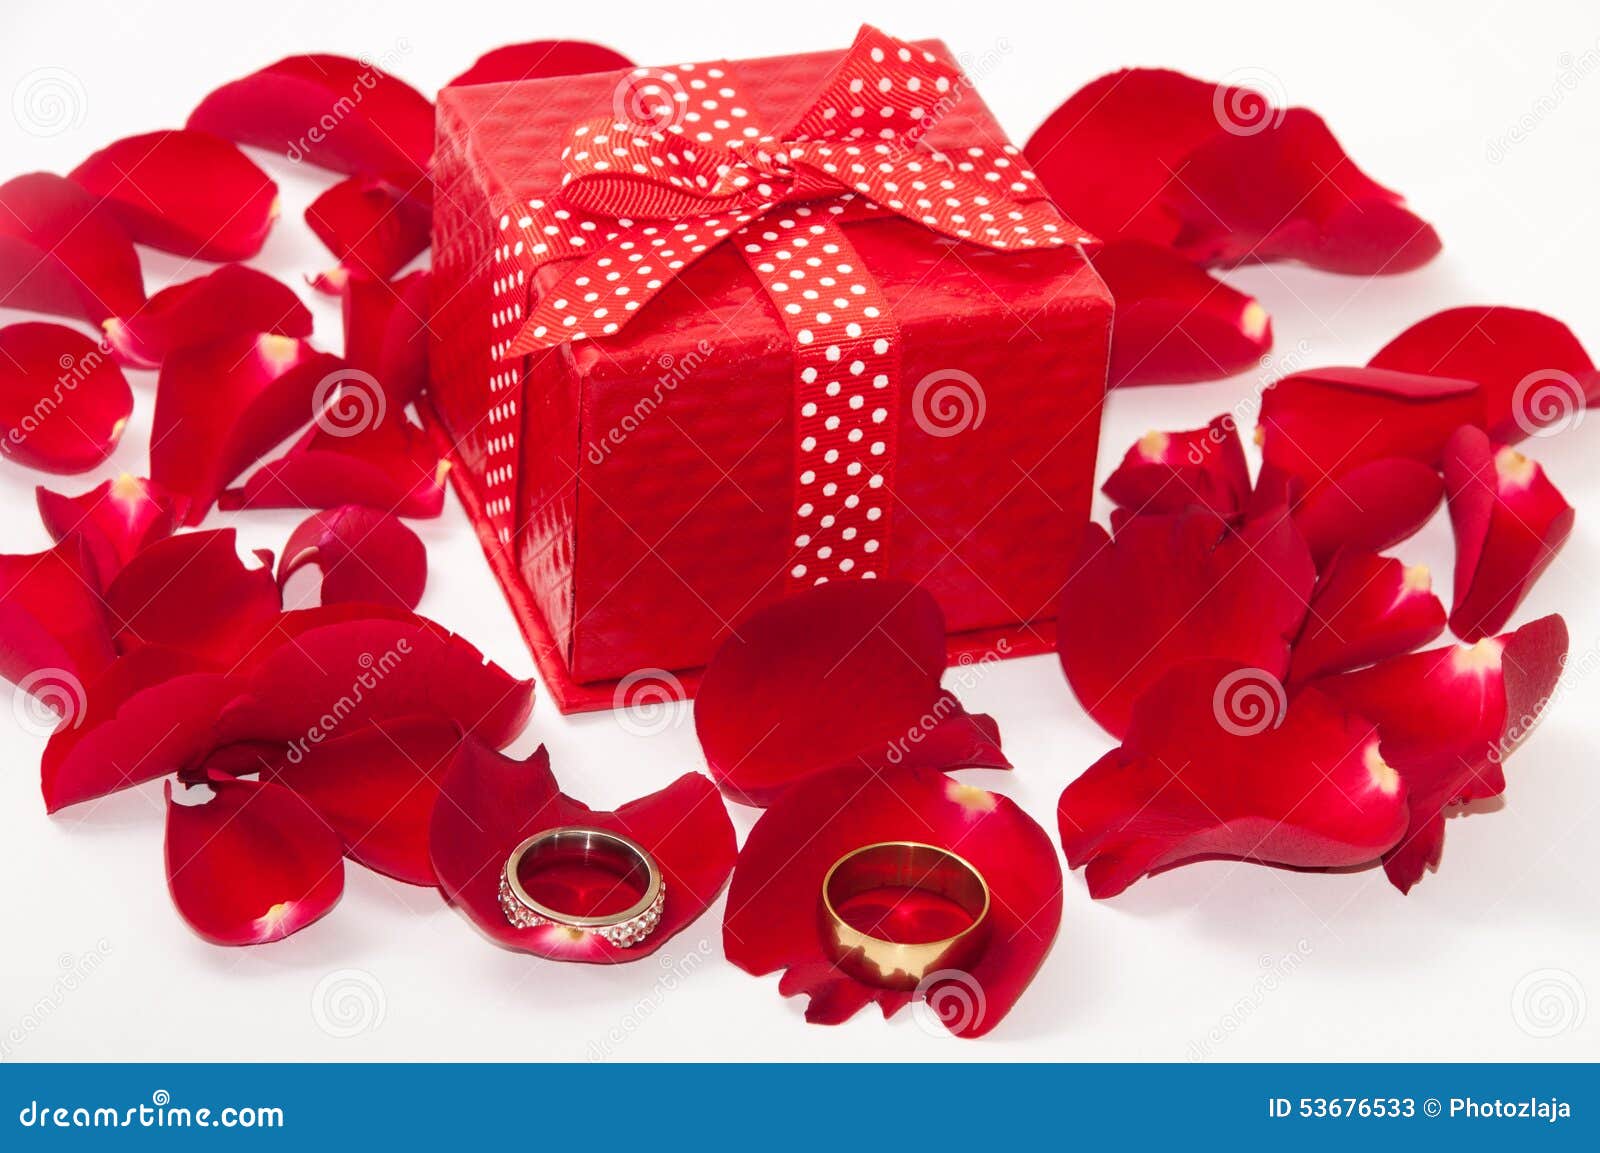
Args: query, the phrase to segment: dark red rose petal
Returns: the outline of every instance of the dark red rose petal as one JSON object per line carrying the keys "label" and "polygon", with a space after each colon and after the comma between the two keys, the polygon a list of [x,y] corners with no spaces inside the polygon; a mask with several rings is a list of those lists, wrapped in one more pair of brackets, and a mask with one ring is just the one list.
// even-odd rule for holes
{"label": "dark red rose petal", "polygon": [[1409,652],[1439,636],[1445,628],[1446,614],[1442,604],[1432,592],[1427,566],[1406,566],[1396,559],[1367,553],[1345,551],[1338,554],[1322,574],[1314,591],[1303,631],[1293,646],[1289,681],[1302,682]]}
{"label": "dark red rose petal", "polygon": [[36,490],[37,506],[46,529],[56,542],[77,538],[91,562],[97,588],[105,589],[129,560],[147,546],[172,534],[178,516],[172,496],[146,479],[123,474],[77,497],[68,497],[39,486]]}
{"label": "dark red rose petal", "polygon": [[53,174],[35,173],[14,178],[0,186],[0,306],[81,318],[98,325],[111,316],[135,314],[145,299],[141,267],[132,242],[111,214],[77,184]]}
{"label": "dark red rose petal", "polygon": [[187,652],[226,672],[248,657],[272,628],[282,608],[270,566],[247,567],[237,554],[234,528],[181,534],[155,542],[131,559],[105,592],[105,602],[119,650],[125,652],[137,645],[148,644]]}
{"label": "dark red rose petal", "polygon": [[428,380],[427,323],[430,313],[427,273],[416,272],[390,284],[361,277],[349,277],[343,291],[344,355],[347,364],[374,377],[382,385],[389,412],[396,416],[421,393]]}
{"label": "dark red rose petal", "polygon": [[[849,767],[805,779],[783,793],[761,817],[745,841],[729,891],[722,941],[728,960],[757,976],[784,969],[780,993],[808,996],[807,1020],[824,1024],[840,1023],[875,1001],[887,1017],[915,999],[955,1035],[972,1038],[989,1032],[1009,1013],[1037,971],[1057,934],[1062,906],[1061,871],[1049,835],[1009,799],[931,771],[902,767],[875,773]],[[840,970],[824,952],[816,923],[823,876],[840,857],[860,847],[888,841],[927,843],[960,855],[982,875],[991,893],[988,944],[971,965],[912,993],[869,985]]]}
{"label": "dark red rose petal", "polygon": [[1497,795],[1504,789],[1503,760],[1534,726],[1556,687],[1567,652],[1567,630],[1560,616],[1548,616],[1503,636],[1395,657],[1367,669],[1320,681],[1317,686],[1375,721],[1380,734],[1384,759],[1395,766],[1406,781],[1410,823],[1404,839],[1385,856],[1385,871],[1396,887],[1405,893],[1441,858],[1445,809],[1458,802]]}
{"label": "dark red rose petal", "polygon": [[1293,517],[1320,569],[1342,548],[1364,552],[1379,552],[1410,538],[1430,519],[1444,495],[1444,484],[1434,467],[1404,458],[1387,458],[1360,464],[1339,475],[1336,481],[1318,486],[1294,507]]}
{"label": "dark red rose petal", "polygon": [[[543,745],[526,761],[514,761],[468,739],[445,774],[433,814],[430,843],[433,867],[442,891],[489,939],[505,947],[553,959],[597,963],[619,963],[645,958],[701,916],[725,885],[736,856],[734,828],[717,790],[703,775],[686,774],[667,787],[609,812],[592,810],[560,792]],[[498,901],[498,886],[510,853],[528,836],[560,825],[597,828],[631,837],[653,857],[665,882],[665,903],[655,931],[633,946],[614,946],[597,935],[552,925],[518,929],[508,921]],[[619,886],[616,878],[589,867],[571,879],[575,912],[598,912],[631,903],[638,895]]]}
{"label": "dark red rose petal", "polygon": [[406,609],[415,608],[422,595],[427,575],[426,551],[420,539],[406,526],[391,515],[364,506],[346,505],[308,517],[290,536],[278,568],[279,587],[284,587],[294,574],[309,566],[320,570],[320,604],[349,602],[386,604]]}
{"label": "dark red rose petal", "polygon": [[[747,804],[765,805],[786,787],[812,773],[845,765],[881,766],[906,762],[927,740],[931,749],[962,749],[970,758],[937,767],[1010,767],[999,748],[938,684],[946,662],[943,616],[930,593],[900,582],[876,580],[827,583],[759,610],[733,630],[708,665],[695,700],[696,729],[713,778],[728,796]],[[960,739],[928,739],[944,726],[963,733]]]}
{"label": "dark red rose petal", "polygon": [[34,468],[57,473],[80,473],[102,463],[116,447],[133,409],[133,393],[113,358],[96,343],[73,329],[50,323],[27,322],[0,328],[0,449],[6,457]]}
{"label": "dark red rose petal", "polygon": [[291,746],[287,755],[262,768],[263,779],[285,786],[307,801],[340,835],[348,856],[368,867],[411,884],[433,886],[436,882],[429,854],[429,827],[443,774],[452,763],[461,738],[451,721],[422,717],[386,721],[336,736],[317,745]]}
{"label": "dark red rose petal", "polygon": [[184,806],[173,801],[171,783],[167,785],[166,863],[169,889],[179,914],[202,938],[219,945],[258,944],[287,937],[324,916],[337,902],[343,890],[343,863],[339,838],[307,803],[280,785],[217,776],[209,782],[214,795],[204,803]]}
{"label": "dark red rose petal", "polygon": [[468,69],[449,82],[450,87],[478,84],[520,81],[525,79],[621,70],[632,66],[632,61],[619,53],[597,44],[573,40],[522,42],[504,46],[484,54]]}
{"label": "dark red rose petal", "polygon": [[1460,424],[1473,422],[1482,402],[1478,387],[1470,381],[1365,368],[1327,368],[1292,374],[1264,392],[1257,436],[1266,466],[1303,481],[1309,494],[1362,464],[1395,457],[1437,468],[1446,441]]}
{"label": "dark red rose petal", "polygon": [[426,202],[404,196],[382,181],[353,177],[332,186],[311,203],[304,214],[307,225],[335,257],[344,275],[318,284],[319,289],[340,290],[348,277],[362,276],[385,283],[429,247],[432,212]]}
{"label": "dark red rose petal", "polygon": [[1283,514],[1261,516],[1234,531],[1209,511],[1195,510],[1183,514],[1131,517],[1112,539],[1096,525],[1089,526],[1074,574],[1063,592],[1058,623],[1058,651],[1069,685],[1090,715],[1115,736],[1126,732],[1138,698],[1174,666],[1207,658],[1227,658],[1283,678],[1288,669],[1290,641],[1300,630],[1316,577],[1310,555],[1289,518]]}
{"label": "dark red rose petal", "polygon": [[310,337],[313,317],[292,290],[269,275],[242,265],[228,264],[207,275],[176,284],[153,295],[136,314],[104,321],[107,342],[126,365],[141,368],[156,368],[172,350],[230,337],[265,333],[297,338]]}
{"label": "dark red rose petal", "polygon": [[1483,430],[1464,425],[1451,440],[1445,452],[1444,478],[1457,551],[1454,595],[1450,619],[1451,629],[1464,640],[1475,640],[1495,632],[1504,625],[1569,535],[1574,521],[1574,511],[1536,463],[1509,447],[1494,448]]}
{"label": "dark red rose petal", "polygon": [[1398,841],[1406,826],[1406,789],[1398,772],[1384,761],[1373,725],[1312,685],[1287,702],[1280,684],[1264,670],[1211,661],[1175,668],[1136,703],[1124,744],[1088,769],[1063,791],[1058,812],[1063,845],[1070,867],[1084,867],[1091,897],[1112,897],[1146,874],[1197,858],[1218,856],[1300,867],[1343,867],[1374,861]]}
{"label": "dark red rose petal", "polygon": [[164,361],[159,382],[151,445],[151,478],[186,498],[185,524],[199,524],[227,483],[283,439],[307,423],[318,409],[319,394],[343,369],[338,358],[317,352],[305,343],[278,335],[233,337],[177,351]]}
{"label": "dark red rose petal", "polygon": [[1138,241],[1120,241],[1107,244],[1091,257],[1095,269],[1105,281],[1116,303],[1109,372],[1110,385],[1124,387],[1148,384],[1170,384],[1219,379],[1255,366],[1272,345],[1270,317],[1257,301],[1219,281],[1183,257],[1167,249]]}
{"label": "dark red rose petal", "polygon": [[64,715],[82,713],[83,686],[110,665],[115,656],[110,631],[89,561],[77,541],[67,540],[42,553],[26,555],[0,555],[0,676],[33,693]]}
{"label": "dark red rose petal", "polygon": [[432,148],[434,119],[432,104],[413,88],[370,63],[328,53],[289,57],[211,92],[190,115],[187,126],[339,172],[386,179],[404,191],[426,194],[427,167]]}
{"label": "dark red rose petal", "polygon": [[1564,323],[1536,312],[1499,306],[1470,306],[1443,311],[1416,323],[1384,346],[1370,362],[1371,367],[1473,380],[1479,384],[1483,401],[1482,418],[1474,420],[1498,442],[1515,442],[1537,431],[1566,428],[1579,418],[1586,406],[1600,400],[1600,375],[1583,347]]}
{"label": "dark red rose petal", "polygon": [[95,153],[69,174],[69,178],[102,202],[134,241],[183,256],[218,262],[248,259],[259,252],[279,211],[277,185],[233,143],[209,132],[169,130],[124,138]]}
{"label": "dark red rose petal", "polygon": [[1150,431],[1127,451],[1122,462],[1103,485],[1103,491],[1118,505],[1137,514],[1178,513],[1192,506],[1208,508],[1224,519],[1232,520],[1245,509],[1252,489],[1248,469],[1234,419],[1226,415],[1215,418],[1205,428],[1176,432]]}

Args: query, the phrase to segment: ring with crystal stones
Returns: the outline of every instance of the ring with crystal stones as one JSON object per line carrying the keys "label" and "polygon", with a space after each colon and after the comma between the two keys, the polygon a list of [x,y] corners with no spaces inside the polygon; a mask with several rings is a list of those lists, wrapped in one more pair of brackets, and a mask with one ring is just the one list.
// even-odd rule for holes
{"label": "ring with crystal stones", "polygon": [[[631,947],[645,940],[658,926],[665,898],[665,882],[655,861],[644,848],[626,835],[589,827],[565,826],[545,830],[522,841],[509,855],[499,885],[499,902],[509,922],[518,929],[554,925],[596,934],[614,946]],[[617,912],[597,915],[579,914],[555,908],[530,896],[519,874],[526,868],[531,876],[551,868],[570,865],[591,866],[616,876],[616,884],[641,892],[638,900]]]}

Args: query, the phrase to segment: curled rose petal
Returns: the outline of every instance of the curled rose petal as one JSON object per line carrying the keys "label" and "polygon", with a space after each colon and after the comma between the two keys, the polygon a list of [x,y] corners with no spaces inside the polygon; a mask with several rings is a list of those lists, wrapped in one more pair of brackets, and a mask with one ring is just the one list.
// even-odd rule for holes
{"label": "curled rose petal", "polygon": [[[595,963],[621,963],[646,957],[701,916],[725,885],[736,855],[734,829],[717,790],[703,775],[685,774],[669,786],[609,812],[592,810],[560,792],[543,745],[526,761],[514,761],[468,739],[444,775],[431,823],[431,860],[441,890],[488,938],[501,946],[553,959]],[[614,945],[598,935],[551,924],[522,928],[512,925],[499,904],[499,884],[511,852],[529,835],[560,826],[580,826],[623,834],[638,843],[654,860],[665,882],[664,903],[655,930],[631,946]],[[554,906],[580,915],[606,915],[637,901],[641,889],[592,863],[575,863],[546,871]],[[524,868],[521,878],[529,886],[532,877]]]}
{"label": "curled rose petal", "polygon": [[1547,616],[1502,636],[1392,658],[1366,669],[1319,681],[1317,686],[1373,720],[1378,726],[1384,759],[1400,772],[1407,786],[1410,824],[1402,841],[1384,857],[1385,871],[1394,885],[1405,893],[1441,859],[1445,809],[1458,802],[1497,795],[1504,789],[1503,760],[1535,725],[1555,690],[1567,654],[1567,630],[1560,616]]}
{"label": "curled rose petal", "polygon": [[1058,621],[1058,651],[1069,685],[1090,716],[1115,736],[1125,733],[1138,698],[1171,668],[1198,659],[1227,658],[1282,678],[1288,670],[1290,641],[1299,632],[1316,577],[1311,558],[1291,520],[1280,512],[1258,517],[1235,530],[1204,509],[1179,514],[1131,517],[1112,539],[1096,525],[1089,526],[1074,573],[1063,593]]}
{"label": "curled rose petal", "polygon": [[321,396],[344,370],[338,358],[317,352],[302,341],[275,335],[233,337],[179,350],[165,359],[160,376],[151,439],[151,478],[186,498],[185,524],[199,524],[227,483],[280,441],[307,423],[320,406]]}
{"label": "curled rose petal", "polygon": [[291,745],[286,755],[262,768],[263,779],[288,787],[307,802],[339,833],[348,856],[368,867],[411,884],[433,886],[436,882],[429,854],[429,828],[443,775],[452,763],[461,737],[454,723],[433,717],[391,719],[335,736],[316,745]]}
{"label": "curled rose petal", "polygon": [[222,670],[230,670],[249,655],[272,628],[282,609],[278,590],[269,566],[247,567],[237,554],[234,528],[182,534],[154,542],[129,561],[104,594],[118,649],[125,653],[138,644],[155,645],[188,653]]}
{"label": "curled rose petal", "polygon": [[285,588],[293,575],[309,566],[320,571],[320,604],[349,602],[386,604],[406,609],[416,608],[426,582],[426,551],[420,539],[395,517],[364,506],[346,505],[310,516],[290,536],[278,568],[279,588]]}
{"label": "curled rose petal", "polygon": [[0,555],[0,675],[35,695],[62,715],[79,716],[83,710],[84,685],[110,665],[115,655],[110,630],[90,563],[78,541],[67,540],[40,554]]}
{"label": "curled rose petal", "polygon": [[1168,249],[1137,241],[1117,241],[1106,245],[1091,257],[1096,272],[1104,279],[1116,302],[1109,371],[1109,384],[1122,387],[1149,384],[1170,384],[1220,379],[1256,365],[1273,344],[1269,314],[1255,299],[1235,290]]}
{"label": "curled rose petal", "polygon": [[1452,438],[1445,452],[1444,481],[1457,550],[1453,601],[1450,618],[1451,630],[1466,640],[1477,640],[1501,628],[1562,545],[1573,527],[1574,511],[1537,464],[1510,447],[1494,448],[1483,430],[1465,425]]}
{"label": "curled rose petal", "polygon": [[1084,867],[1091,897],[1115,896],[1144,875],[1194,859],[1217,856],[1299,867],[1344,867],[1373,862],[1398,841],[1406,826],[1406,789],[1398,772],[1384,761],[1373,725],[1312,685],[1288,700],[1279,681],[1265,670],[1212,661],[1175,668],[1136,703],[1124,743],[1090,767],[1062,792],[1058,812],[1063,846],[1071,868]]}
{"label": "curled rose petal", "polygon": [[42,521],[53,539],[59,542],[73,537],[80,541],[96,576],[96,588],[105,589],[129,560],[147,546],[172,534],[177,515],[172,496],[146,479],[123,474],[77,497],[67,497],[42,487],[36,488],[36,498]]}
{"label": "curled rose petal", "polygon": [[1430,519],[1444,495],[1444,485],[1437,471],[1429,465],[1403,458],[1387,458],[1360,464],[1341,474],[1334,482],[1321,485],[1294,506],[1293,517],[1320,569],[1342,548],[1365,552],[1379,552],[1410,538]]}
{"label": "curled rose petal", "polygon": [[5,456],[34,468],[57,473],[81,473],[103,462],[116,447],[133,409],[133,393],[117,364],[98,344],[72,329],[49,323],[28,322],[0,328],[0,446]]}
{"label": "curled rose petal", "polygon": [[1264,466],[1301,480],[1309,494],[1360,465],[1391,458],[1409,459],[1436,468],[1447,440],[1459,425],[1473,422],[1482,400],[1477,386],[1470,381],[1377,369],[1336,367],[1296,373],[1277,382],[1263,394],[1257,438],[1262,448]]}
{"label": "curled rose petal", "polygon": [[332,54],[290,56],[211,92],[190,115],[187,126],[278,153],[295,162],[303,161],[343,173],[384,178],[404,190],[425,188],[433,138],[433,105],[416,90],[371,63]]}
{"label": "curled rose petal", "polygon": [[344,275],[318,287],[342,287],[342,280],[352,276],[362,276],[385,283],[430,246],[431,210],[426,202],[406,197],[385,182],[353,176],[332,186],[306,208],[305,222],[338,261]]}
{"label": "curled rose petal", "polygon": [[1103,492],[1120,506],[1137,514],[1176,513],[1197,505],[1231,521],[1245,509],[1251,492],[1250,476],[1234,419],[1226,415],[1217,417],[1204,428],[1170,433],[1153,430],[1128,449],[1122,462],[1103,485]]}
{"label": "curled rose petal", "polygon": [[[875,773],[851,766],[807,778],[783,793],[759,819],[745,841],[730,887],[723,930],[724,949],[730,961],[756,976],[784,969],[780,993],[808,996],[807,1020],[823,1024],[840,1023],[875,1001],[887,1017],[913,1001],[958,1037],[978,1037],[990,1031],[1010,1012],[1047,955],[1059,927],[1063,884],[1055,850],[1044,830],[1007,798],[930,771],[901,766]],[[990,892],[989,927],[982,953],[958,969],[939,970],[912,992],[868,984],[839,968],[824,950],[818,923],[822,881],[833,864],[848,852],[870,845],[898,840],[926,844],[959,855],[982,876]],[[898,910],[897,940],[926,940],[963,927],[967,919],[931,893],[900,888],[885,891]]]}
{"label": "curled rose petal", "polygon": [[299,338],[311,336],[312,316],[292,290],[269,275],[242,265],[228,264],[207,275],[176,284],[153,295],[136,314],[104,321],[106,341],[126,365],[141,368],[157,368],[172,350],[230,337],[264,333]]}
{"label": "curled rose petal", "polygon": [[1479,384],[1483,401],[1482,417],[1474,420],[1498,442],[1515,442],[1529,435],[1556,433],[1578,422],[1587,406],[1600,400],[1600,373],[1569,328],[1558,320],[1533,311],[1497,306],[1472,306],[1447,310],[1423,319],[1390,341],[1370,362],[1371,367],[1467,379]]}
{"label": "curled rose petal", "polygon": [[1293,647],[1289,679],[1291,684],[1350,669],[1408,652],[1438,637],[1444,631],[1446,615],[1442,604],[1432,592],[1430,575],[1425,565],[1407,566],[1394,558],[1344,550],[1324,570],[1313,593],[1305,626]]}
{"label": "curled rose petal", "polygon": [[102,202],[134,241],[187,257],[219,262],[247,259],[258,254],[279,211],[277,185],[232,142],[204,131],[168,130],[124,138],[93,154],[69,174],[69,178]]}
{"label": "curled rose petal", "polygon": [[427,273],[416,272],[390,284],[361,277],[350,277],[343,290],[344,358],[349,365],[374,377],[383,388],[389,410],[397,415],[420,394],[428,380],[427,323],[430,312]]}
{"label": "curled rose petal", "polygon": [[134,314],[144,302],[145,295],[139,257],[125,231],[98,201],[73,182],[46,172],[18,176],[0,186],[0,306],[81,318],[97,325],[112,316]]}
{"label": "curled rose petal", "polygon": [[614,71],[632,67],[632,61],[619,53],[597,44],[574,40],[556,40],[519,43],[503,46],[484,54],[468,69],[449,82],[450,87],[478,84],[520,81],[527,79]]}
{"label": "curled rose petal", "polygon": [[[1010,767],[991,732],[938,685],[946,662],[943,616],[930,593],[901,582],[877,580],[827,583],[760,609],[732,630],[707,667],[695,701],[695,726],[714,780],[729,797],[747,804],[766,805],[785,788],[812,773],[845,765],[884,766],[911,762],[939,768]],[[935,752],[952,752],[962,759],[933,766],[925,758]]]}
{"label": "curled rose petal", "polygon": [[307,803],[282,785],[217,776],[208,783],[213,796],[202,804],[178,805],[167,784],[166,868],[170,893],[180,915],[202,938],[219,945],[258,944],[284,938],[323,917],[337,902],[343,890],[343,863],[339,838]]}

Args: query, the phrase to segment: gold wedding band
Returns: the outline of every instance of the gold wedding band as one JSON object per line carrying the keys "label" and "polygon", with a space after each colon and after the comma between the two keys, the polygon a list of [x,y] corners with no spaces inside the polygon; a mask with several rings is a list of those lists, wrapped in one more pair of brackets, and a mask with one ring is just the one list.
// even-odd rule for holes
{"label": "gold wedding band", "polygon": [[[981,952],[987,939],[990,896],[987,884],[976,868],[956,853],[919,842],[881,842],[857,848],[836,860],[823,880],[820,904],[821,928],[826,949],[837,965],[847,973],[871,984],[894,989],[915,989],[926,976],[941,969],[967,969]],[[901,942],[870,934],[849,923],[838,911],[851,899],[870,892],[889,889],[913,890],[946,898],[970,917],[970,923],[957,934],[925,942]]]}
{"label": "gold wedding band", "polygon": [[[499,902],[509,922],[518,929],[552,925],[596,934],[617,947],[637,946],[657,928],[665,898],[665,882],[655,861],[640,844],[621,834],[589,827],[565,826],[545,830],[524,840],[509,854],[499,885]],[[561,862],[595,866],[617,876],[619,884],[627,883],[641,891],[639,899],[626,908],[611,914],[581,915],[553,908],[529,896],[519,875],[524,864],[547,867]]]}

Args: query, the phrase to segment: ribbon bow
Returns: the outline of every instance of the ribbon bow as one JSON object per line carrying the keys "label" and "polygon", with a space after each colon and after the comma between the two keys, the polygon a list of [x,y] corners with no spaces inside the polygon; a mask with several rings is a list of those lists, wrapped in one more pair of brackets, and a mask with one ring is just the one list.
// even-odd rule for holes
{"label": "ribbon bow", "polygon": [[[1090,238],[1034,193],[1010,157],[994,157],[986,174],[923,146],[921,137],[959,100],[965,77],[927,53],[866,25],[811,105],[782,133],[764,135],[747,126],[738,137],[719,142],[710,130],[691,132],[679,123],[661,129],[616,116],[577,124],[563,153],[564,179],[551,208],[610,218],[616,226],[596,249],[578,257],[563,279],[542,298],[508,346],[505,355],[517,355],[574,340],[615,333],[666,284],[712,248],[747,231],[766,215],[796,202],[832,200],[830,211],[890,212],[947,237],[1001,251],[1089,242]],[[718,120],[718,126],[732,131],[732,120]]]}

